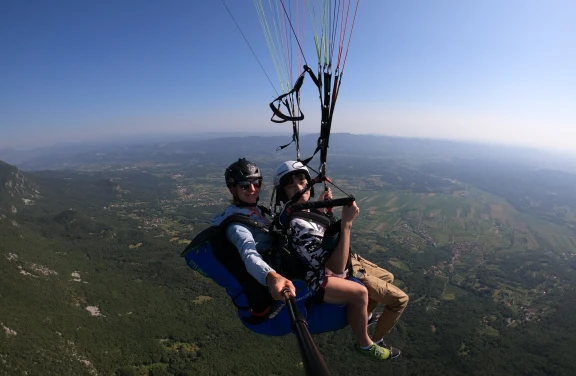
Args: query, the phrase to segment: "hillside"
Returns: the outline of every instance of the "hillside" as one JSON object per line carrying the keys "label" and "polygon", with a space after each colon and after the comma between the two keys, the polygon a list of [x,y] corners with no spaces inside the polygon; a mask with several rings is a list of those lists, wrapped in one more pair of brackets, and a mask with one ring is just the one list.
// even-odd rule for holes
{"label": "hillside", "polygon": [[[33,205],[24,205],[21,195],[0,195],[0,203],[18,203],[18,210],[0,215],[0,374],[85,375],[292,375],[304,373],[295,337],[267,338],[248,332],[237,320],[234,307],[220,287],[189,269],[178,255],[192,237],[206,226],[210,217],[227,205],[227,191],[222,182],[222,171],[228,162],[201,158],[177,162],[123,161],[117,165],[91,160],[91,168],[20,173],[14,166],[2,165],[11,182],[43,191]],[[387,341],[404,350],[401,359],[383,364],[368,362],[351,350],[354,342],[350,329],[314,337],[335,375],[465,375],[571,375],[576,373],[576,319],[570,313],[576,299],[576,234],[572,226],[573,203],[565,199],[562,221],[547,215],[558,201],[540,200],[551,187],[564,188],[573,176],[534,169],[524,170],[510,163],[503,167],[461,163],[457,169],[451,161],[429,163],[429,158],[331,157],[331,177],[339,187],[356,196],[361,213],[353,229],[353,249],[396,274],[395,283],[410,294],[410,305]],[[512,171],[505,190],[485,183],[497,171]],[[269,176],[277,163],[277,157],[263,160],[264,176]],[[548,179],[539,189],[536,183],[524,188],[521,182]],[[268,202],[271,187],[265,185],[262,202]]]}
{"label": "hillside", "polygon": [[0,160],[0,213],[6,215],[10,213],[15,213],[21,206],[28,205],[34,205],[35,201],[40,198],[40,193],[38,185],[28,178],[26,174],[22,173],[19,169]]}

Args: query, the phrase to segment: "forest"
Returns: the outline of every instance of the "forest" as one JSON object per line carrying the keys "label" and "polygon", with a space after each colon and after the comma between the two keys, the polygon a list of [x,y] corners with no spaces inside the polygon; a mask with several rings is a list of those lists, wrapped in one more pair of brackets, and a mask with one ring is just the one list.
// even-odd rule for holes
{"label": "forest", "polygon": [[[140,154],[132,160],[88,160],[70,168],[22,172],[26,185],[36,196],[33,203],[8,193],[5,183],[16,167],[2,164],[0,195],[0,375],[288,375],[305,374],[294,334],[279,338],[259,336],[246,330],[237,319],[234,306],[216,284],[189,269],[179,254],[194,235],[206,227],[209,219],[229,203],[221,176],[228,159],[201,159],[197,155],[152,159]],[[355,195],[362,212],[353,232],[352,250],[394,273],[397,285],[409,294],[411,302],[387,341],[404,351],[399,359],[381,364],[370,362],[353,352],[354,340],[350,329],[314,336],[334,375],[462,375],[572,375],[576,373],[576,319],[572,313],[576,300],[576,244],[572,216],[574,204],[567,191],[574,175],[501,166],[451,160],[430,162],[430,158],[372,156],[334,156],[331,160],[332,177],[339,187]],[[261,159],[266,177],[283,156],[252,156]],[[556,193],[549,201],[547,191]]]}

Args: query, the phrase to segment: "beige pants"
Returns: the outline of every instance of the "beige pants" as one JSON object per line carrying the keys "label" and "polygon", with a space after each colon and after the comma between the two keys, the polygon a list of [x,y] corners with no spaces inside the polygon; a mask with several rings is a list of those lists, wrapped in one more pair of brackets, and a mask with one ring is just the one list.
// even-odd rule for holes
{"label": "beige pants", "polygon": [[368,313],[372,313],[379,304],[384,304],[385,308],[377,323],[372,339],[378,341],[390,332],[402,314],[408,303],[409,299],[408,295],[396,286],[392,284],[394,277],[392,273],[365,259],[358,255],[353,254],[351,258],[354,275],[366,286],[369,294]]}

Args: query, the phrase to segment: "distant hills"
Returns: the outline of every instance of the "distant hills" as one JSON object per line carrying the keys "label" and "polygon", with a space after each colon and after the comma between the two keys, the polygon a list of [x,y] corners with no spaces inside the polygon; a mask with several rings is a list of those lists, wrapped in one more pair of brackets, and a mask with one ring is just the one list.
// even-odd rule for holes
{"label": "distant hills", "polygon": [[[147,161],[159,163],[181,163],[186,160],[193,159],[211,160],[219,164],[239,156],[290,158],[295,158],[295,142],[282,150],[276,150],[279,146],[289,144],[292,139],[291,135],[236,135],[232,137],[223,137],[213,134],[207,134],[202,137],[181,137],[177,141],[159,138],[155,140],[145,138],[140,141],[123,142],[63,144],[26,151],[0,150],[0,158],[18,166],[21,170],[65,169],[85,165],[107,163],[111,164],[132,163]],[[536,149],[428,139],[392,137],[373,135],[358,135],[346,133],[337,133],[330,135],[329,156],[400,157],[450,158],[456,156],[466,158],[487,158],[493,160],[502,160],[535,163],[540,167],[576,171],[576,160],[562,159],[555,155]],[[311,156],[317,144],[318,134],[308,134],[300,136],[300,149],[302,159]]]}
{"label": "distant hills", "polygon": [[0,207],[12,207],[14,211],[17,207],[23,205],[32,205],[36,199],[40,197],[39,187],[16,167],[1,161],[0,162]]}

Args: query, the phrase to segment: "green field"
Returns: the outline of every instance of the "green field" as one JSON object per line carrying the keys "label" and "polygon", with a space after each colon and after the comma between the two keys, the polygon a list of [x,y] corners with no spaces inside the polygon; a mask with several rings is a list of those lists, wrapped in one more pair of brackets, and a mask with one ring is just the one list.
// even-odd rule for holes
{"label": "green field", "polygon": [[379,191],[353,191],[362,213],[357,221],[364,229],[384,235],[398,229],[409,220],[412,227],[418,227],[431,236],[438,245],[463,242],[473,242],[481,245],[486,250],[501,249],[535,250],[548,248],[557,253],[576,253],[576,238],[570,229],[531,215],[519,212],[503,198],[477,189],[464,189],[451,194],[433,193],[419,193]]}

